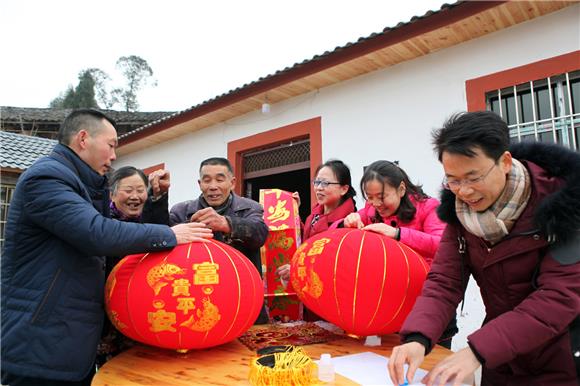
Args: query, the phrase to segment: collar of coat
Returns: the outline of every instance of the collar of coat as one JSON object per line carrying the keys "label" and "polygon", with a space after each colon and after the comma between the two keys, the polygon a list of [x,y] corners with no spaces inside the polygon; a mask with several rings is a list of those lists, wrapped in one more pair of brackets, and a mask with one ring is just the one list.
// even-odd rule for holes
{"label": "collar of coat", "polygon": [[106,176],[102,176],[94,170],[85,162],[69,147],[58,143],[53,150],[49,157],[64,165],[69,169],[79,178],[83,185],[83,189],[85,189],[92,202],[93,206],[102,214],[107,217],[110,217],[109,198],[108,181]]}
{"label": "collar of coat", "polygon": [[[544,237],[549,239],[555,236],[557,240],[566,241],[575,237],[580,227],[580,154],[557,145],[536,142],[532,143],[520,143],[510,146],[510,151],[513,157],[523,162],[530,172],[533,183],[537,183],[538,177],[537,171],[544,172],[549,176],[559,179],[563,182],[563,186],[546,195],[534,210],[534,222]],[[455,196],[450,190],[441,189],[441,203],[437,210],[437,214],[442,221],[451,224],[459,224],[455,210]],[[534,186],[534,191],[543,187]],[[553,184],[557,185],[559,183],[553,180]]]}
{"label": "collar of coat", "polygon": [[95,171],[85,162],[69,147],[59,143],[55,146],[51,155],[50,156],[65,165],[77,175],[86,186],[95,189],[106,189],[108,182],[107,177],[101,175]]}
{"label": "collar of coat", "polygon": [[[249,201],[243,197],[239,196],[232,191],[231,193],[232,201],[228,208],[224,214],[225,215],[232,212],[234,213],[240,211],[246,210],[252,208],[251,203],[250,205],[251,200]],[[188,209],[186,214],[186,218],[190,218],[196,212],[207,207],[202,204],[203,194],[200,194],[199,198],[192,201],[188,205]]]}

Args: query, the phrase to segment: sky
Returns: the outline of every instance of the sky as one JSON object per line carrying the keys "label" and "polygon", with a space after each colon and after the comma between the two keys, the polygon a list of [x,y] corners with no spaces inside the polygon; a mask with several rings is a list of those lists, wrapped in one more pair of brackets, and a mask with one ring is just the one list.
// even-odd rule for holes
{"label": "sky", "polygon": [[0,0],[0,33],[2,57],[0,61],[0,106],[45,107],[70,85],[76,86],[78,74],[83,69],[96,67],[108,73],[116,85],[122,85],[122,77],[114,66],[120,56],[137,55],[147,60],[154,73],[156,87],[146,87],[137,95],[141,111],[172,111],[183,110],[297,63],[384,29],[441,7],[442,0],[333,0],[260,1],[256,0],[165,0],[161,1],[107,0],[92,1],[80,0]]}

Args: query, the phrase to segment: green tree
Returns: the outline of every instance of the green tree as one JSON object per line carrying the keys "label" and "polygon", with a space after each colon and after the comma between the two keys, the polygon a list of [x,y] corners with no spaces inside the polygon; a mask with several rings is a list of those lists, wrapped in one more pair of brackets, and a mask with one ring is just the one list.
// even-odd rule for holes
{"label": "green tree", "polygon": [[134,55],[121,57],[117,60],[116,65],[123,75],[125,79],[125,86],[113,88],[109,86],[111,79],[108,74],[97,68],[90,68],[81,71],[78,76],[79,82],[76,87],[70,86],[62,93],[50,102],[49,106],[53,108],[99,108],[102,106],[107,109],[112,109],[116,104],[121,104],[126,111],[136,111],[139,106],[137,98],[137,94],[142,88],[148,84],[156,87],[156,81],[152,78],[153,71],[145,59]]}
{"label": "green tree", "polygon": [[136,111],[139,106],[137,99],[137,92],[150,82],[152,86],[156,86],[156,83],[153,79],[153,71],[146,60],[138,56],[132,55],[130,56],[123,56],[118,59],[116,63],[117,68],[119,68],[126,80],[126,84],[124,88],[117,88],[113,90],[113,96],[119,98],[126,111]]}
{"label": "green tree", "polygon": [[97,108],[99,107],[96,101],[95,96],[95,81],[92,75],[88,70],[83,70],[79,75],[79,82],[75,89],[75,104],[74,108]]}
{"label": "green tree", "polygon": [[83,70],[78,75],[79,82],[75,88],[69,86],[67,90],[56,98],[50,102],[50,107],[57,108],[97,108],[99,107],[95,99],[95,81],[89,70]]}
{"label": "green tree", "polygon": [[[54,108],[65,108],[64,105],[66,104],[70,104],[72,99],[74,96],[74,90],[71,84],[69,86],[66,91],[62,92],[55,98],[50,102],[49,107]],[[65,99],[67,100],[65,103]]]}
{"label": "green tree", "polygon": [[109,83],[111,79],[109,75],[105,72],[98,68],[90,68],[85,72],[89,72],[94,81],[94,89],[97,102],[106,109],[110,109],[119,102],[109,89]]}

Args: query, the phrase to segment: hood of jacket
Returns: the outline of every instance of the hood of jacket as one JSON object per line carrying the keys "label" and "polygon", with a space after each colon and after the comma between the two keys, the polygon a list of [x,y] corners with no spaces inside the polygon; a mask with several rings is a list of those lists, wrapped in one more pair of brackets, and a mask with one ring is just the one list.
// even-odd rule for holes
{"label": "hood of jacket", "polygon": [[[556,240],[565,241],[572,239],[580,230],[580,154],[558,145],[537,142],[531,143],[522,142],[510,146],[509,150],[514,158],[534,164],[540,167],[550,176],[562,180],[564,184],[562,188],[546,196],[535,209],[534,216],[534,222],[544,237],[550,239],[555,236]],[[442,189],[441,194],[441,203],[437,210],[437,214],[442,221],[451,224],[458,224],[455,208],[455,194],[448,190]]]}

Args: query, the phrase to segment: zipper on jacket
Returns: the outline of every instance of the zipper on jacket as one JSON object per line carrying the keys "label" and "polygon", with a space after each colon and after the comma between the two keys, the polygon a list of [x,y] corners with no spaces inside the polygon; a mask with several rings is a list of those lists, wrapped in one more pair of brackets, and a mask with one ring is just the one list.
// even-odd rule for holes
{"label": "zipper on jacket", "polygon": [[59,268],[54,277],[41,303],[37,309],[31,320],[31,323],[34,323],[38,316],[38,315],[43,308],[50,295],[55,284],[63,268]]}

